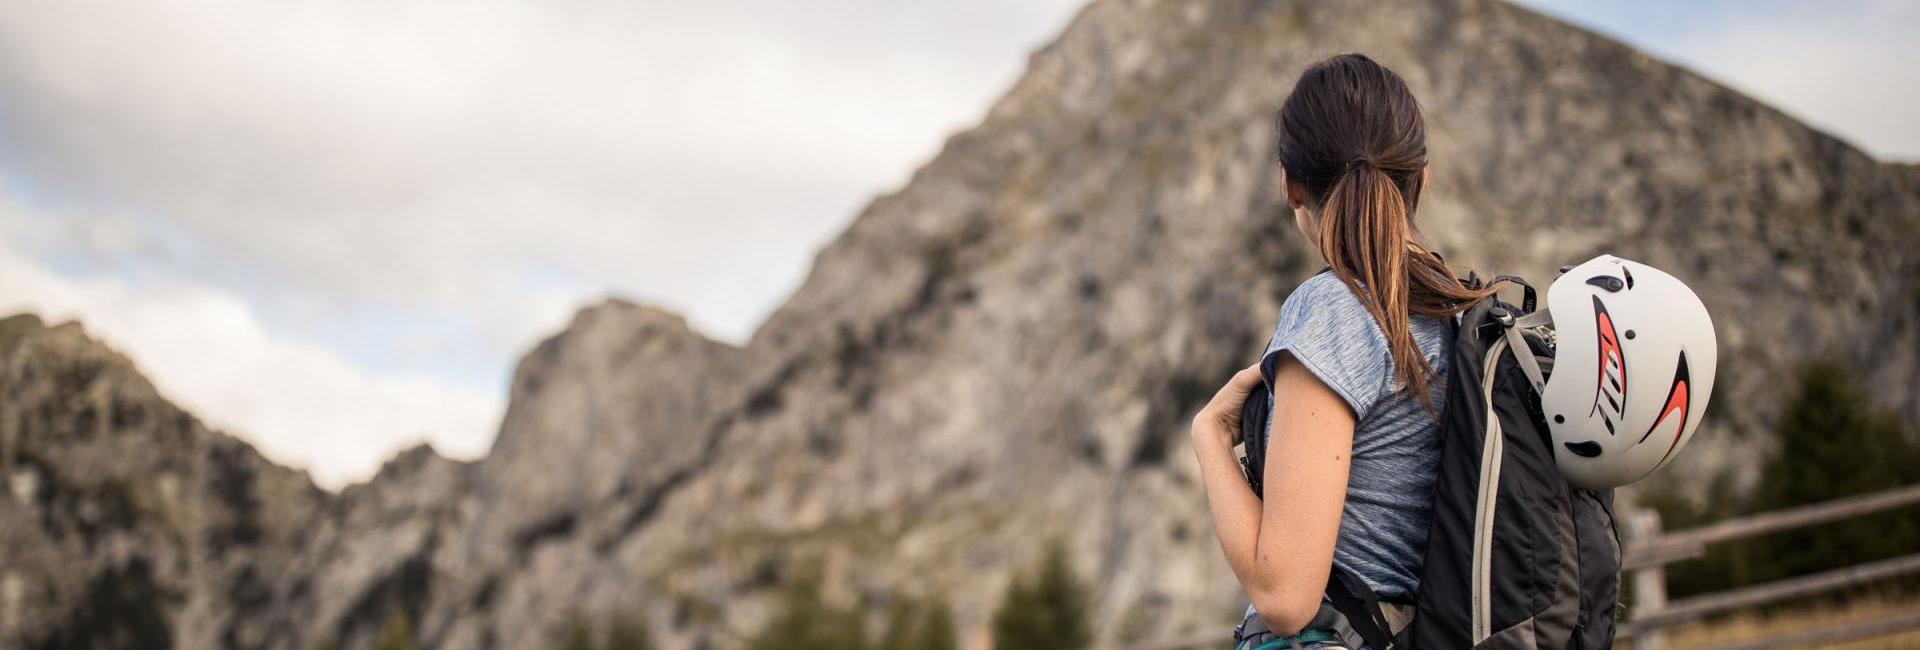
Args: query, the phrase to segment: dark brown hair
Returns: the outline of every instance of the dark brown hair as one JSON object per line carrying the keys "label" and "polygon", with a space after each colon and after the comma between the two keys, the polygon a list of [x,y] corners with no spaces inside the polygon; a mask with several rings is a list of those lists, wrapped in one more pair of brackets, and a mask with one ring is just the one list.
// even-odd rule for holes
{"label": "dark brown hair", "polygon": [[1413,219],[1422,188],[1427,158],[1421,107],[1400,76],[1362,54],[1344,54],[1315,63],[1304,72],[1279,111],[1277,156],[1291,186],[1305,190],[1304,203],[1318,207],[1317,247],[1333,272],[1358,296],[1382,330],[1388,342],[1400,389],[1414,392],[1431,411],[1433,406],[1427,390],[1432,369],[1410,334],[1411,314],[1448,317],[1495,291],[1494,287],[1472,288],[1459,281],[1440,258],[1415,240]]}

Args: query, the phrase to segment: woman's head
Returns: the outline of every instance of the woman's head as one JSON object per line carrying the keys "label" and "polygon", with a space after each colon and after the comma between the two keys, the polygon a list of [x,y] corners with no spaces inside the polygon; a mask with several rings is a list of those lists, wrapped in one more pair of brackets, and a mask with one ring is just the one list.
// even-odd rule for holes
{"label": "woman's head", "polygon": [[[1304,72],[1279,112],[1277,154],[1285,175],[1289,200],[1299,213],[1302,231],[1315,238],[1319,233],[1316,218],[1330,200],[1346,204],[1334,207],[1353,207],[1372,199],[1392,199],[1405,206],[1402,222],[1409,222],[1423,184],[1427,163],[1424,124],[1419,104],[1402,80],[1393,72],[1362,54],[1346,54],[1319,61]],[[1399,196],[1372,196],[1373,190],[1396,190]],[[1341,183],[1353,176],[1355,182]]]}
{"label": "woman's head", "polygon": [[1359,296],[1387,336],[1401,387],[1427,399],[1429,365],[1410,335],[1410,315],[1448,316],[1492,292],[1492,288],[1470,289],[1458,281],[1439,258],[1416,241],[1413,219],[1426,178],[1427,156],[1423,118],[1417,101],[1399,75],[1361,54],[1345,54],[1314,63],[1302,75],[1277,115],[1277,153],[1289,202],[1301,229],[1316,245],[1329,267]]}

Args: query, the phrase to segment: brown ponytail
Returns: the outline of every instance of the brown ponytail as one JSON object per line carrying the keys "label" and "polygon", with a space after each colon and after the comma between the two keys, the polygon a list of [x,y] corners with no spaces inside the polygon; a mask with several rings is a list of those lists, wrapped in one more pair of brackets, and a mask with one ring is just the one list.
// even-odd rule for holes
{"label": "brown ponytail", "polygon": [[1302,200],[1319,207],[1316,245],[1333,272],[1357,295],[1386,336],[1400,389],[1413,392],[1431,412],[1434,407],[1427,389],[1433,370],[1411,335],[1411,315],[1450,316],[1495,291],[1495,287],[1469,288],[1459,281],[1439,257],[1416,242],[1413,218],[1423,184],[1426,155],[1423,118],[1417,101],[1396,73],[1357,53],[1322,60],[1305,71],[1278,114],[1278,158],[1292,185],[1297,183],[1309,195]]}

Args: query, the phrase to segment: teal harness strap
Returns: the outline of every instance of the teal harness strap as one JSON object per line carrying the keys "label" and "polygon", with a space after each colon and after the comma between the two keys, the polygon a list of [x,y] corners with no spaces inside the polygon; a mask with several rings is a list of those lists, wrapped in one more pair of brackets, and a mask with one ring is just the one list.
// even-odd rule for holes
{"label": "teal harness strap", "polygon": [[1303,644],[1341,641],[1333,631],[1323,628],[1306,629],[1292,637],[1273,637],[1254,646],[1251,641],[1244,641],[1237,646],[1235,650],[1278,650],[1292,648],[1299,648]]}

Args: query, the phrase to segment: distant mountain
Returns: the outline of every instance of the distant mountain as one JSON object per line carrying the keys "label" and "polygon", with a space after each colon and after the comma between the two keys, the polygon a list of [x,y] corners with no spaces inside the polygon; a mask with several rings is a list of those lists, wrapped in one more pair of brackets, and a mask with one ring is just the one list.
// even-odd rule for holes
{"label": "distant mountain", "polygon": [[86,337],[77,323],[48,328],[36,317],[25,315],[0,320],[0,467],[5,495],[0,500],[0,646],[15,648],[173,647],[188,648],[248,645],[254,640],[236,635],[238,622],[257,617],[257,624],[288,624],[273,599],[283,585],[309,578],[298,569],[304,537],[327,515],[334,499],[297,472],[272,464],[245,443],[206,428],[200,421],[164,400],[126,358]]}
{"label": "distant mountain", "polygon": [[590,308],[520,361],[498,442],[481,463],[453,463],[420,448],[395,459],[372,482],[329,495],[164,402],[124,359],[66,327],[17,318],[0,327],[0,491],[0,644],[48,649],[172,638],[174,647],[362,648],[393,617],[405,615],[427,648],[550,647],[572,617],[643,616],[664,648],[736,648],[773,615],[779,586],[802,565],[821,567],[829,601],[880,605],[900,596],[945,595],[968,648],[986,648],[986,623],[1008,578],[1057,540],[1091,583],[1103,640],[1225,629],[1243,603],[1215,544],[1183,433],[1189,416],[1229,373],[1258,354],[1282,298],[1319,264],[1285,216],[1271,161],[1271,115],[1304,65],[1338,51],[1365,51],[1402,73],[1426,106],[1434,171],[1419,221],[1433,245],[1458,263],[1550,281],[1553,268],[1608,251],[1675,271],[1699,290],[1715,315],[1725,358],[1710,423],[1668,480],[1750,467],[1793,367],[1813,357],[1847,361],[1910,420],[1920,419],[1920,336],[1920,179],[1726,88],[1605,38],[1494,0],[1412,0],[1405,2],[1100,0],[1087,7],[977,126],[957,135],[901,189],[876,199],[818,258],[806,282],[742,349],[705,340],[674,315],[616,300]]}

